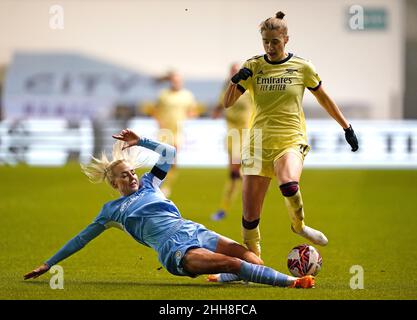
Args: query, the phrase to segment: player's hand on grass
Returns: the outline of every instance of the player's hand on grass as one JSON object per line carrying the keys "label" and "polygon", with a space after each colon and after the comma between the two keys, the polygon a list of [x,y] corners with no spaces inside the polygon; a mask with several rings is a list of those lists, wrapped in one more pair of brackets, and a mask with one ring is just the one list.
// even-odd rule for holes
{"label": "player's hand on grass", "polygon": [[24,275],[24,280],[30,279],[32,278],[36,278],[43,274],[49,270],[49,266],[46,264],[44,264],[42,265],[28,273]]}
{"label": "player's hand on grass", "polygon": [[351,125],[349,125],[349,127],[345,129],[344,128],[345,134],[345,138],[347,142],[348,142],[352,149],[350,150],[353,152],[357,151],[359,147],[357,138],[353,129]]}
{"label": "player's hand on grass", "polygon": [[120,133],[116,135],[112,135],[112,137],[119,140],[124,141],[128,144],[121,149],[123,150],[130,147],[135,146],[137,145],[139,141],[139,137],[136,133],[129,129],[125,129],[120,132]]}

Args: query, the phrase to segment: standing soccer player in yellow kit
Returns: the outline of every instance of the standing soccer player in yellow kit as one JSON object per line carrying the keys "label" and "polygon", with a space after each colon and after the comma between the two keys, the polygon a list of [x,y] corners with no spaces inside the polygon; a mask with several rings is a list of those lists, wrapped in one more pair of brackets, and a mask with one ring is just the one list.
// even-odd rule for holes
{"label": "standing soccer player in yellow kit", "polygon": [[[211,216],[212,220],[216,221],[224,218],[230,209],[231,204],[235,197],[239,189],[241,177],[241,156],[242,134],[242,130],[249,128],[250,119],[254,108],[252,98],[249,93],[246,93],[237,100],[232,107],[226,109],[224,114],[227,125],[227,142],[229,177],[225,184],[222,199],[218,211]],[[220,100],[213,113],[213,117],[217,118],[221,115],[224,108],[223,102],[228,83],[227,83],[220,96]],[[237,73],[240,67],[236,62],[230,66],[230,77]]]}
{"label": "standing soccer player in yellow kit", "polygon": [[[170,72],[166,78],[170,83],[170,87],[161,91],[153,114],[159,125],[159,140],[173,146],[178,150],[180,149],[182,140],[182,129],[184,120],[195,115],[196,102],[192,92],[183,88],[183,80],[180,74],[176,72]],[[174,164],[167,176],[166,180],[161,188],[166,197],[170,196],[173,184],[177,177],[176,163]]]}
{"label": "standing soccer player in yellow kit", "polygon": [[261,23],[260,28],[265,54],[253,57],[245,62],[242,68],[232,77],[225,95],[224,104],[226,108],[232,106],[242,93],[248,90],[252,96],[255,104],[255,112],[251,126],[250,145],[243,146],[242,159],[243,183],[243,209],[242,230],[244,242],[248,248],[259,256],[261,255],[259,222],[264,198],[272,177],[276,177],[287,208],[291,222],[291,228],[294,232],[318,245],[325,245],[329,242],[323,233],[304,224],[304,208],[299,185],[304,159],[310,148],[307,142],[305,122],[302,106],[302,100],[305,88],[309,89],[319,103],[344,130],[346,139],[353,151],[358,150],[358,141],[352,127],[343,115],[336,104],[326,92],[312,63],[284,50],[289,39],[287,25],[282,12],[278,12],[275,17],[269,18]]}

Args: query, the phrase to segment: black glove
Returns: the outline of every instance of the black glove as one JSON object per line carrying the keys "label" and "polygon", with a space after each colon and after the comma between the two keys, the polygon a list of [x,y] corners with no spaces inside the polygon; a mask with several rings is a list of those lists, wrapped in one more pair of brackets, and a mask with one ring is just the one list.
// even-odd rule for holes
{"label": "black glove", "polygon": [[231,79],[231,81],[235,84],[242,80],[246,80],[253,75],[252,71],[250,69],[246,68],[241,68]]}
{"label": "black glove", "polygon": [[345,138],[347,142],[348,142],[352,149],[350,150],[353,152],[357,151],[359,147],[357,138],[353,129],[351,125],[348,125],[350,126],[346,129],[344,129],[345,133]]}

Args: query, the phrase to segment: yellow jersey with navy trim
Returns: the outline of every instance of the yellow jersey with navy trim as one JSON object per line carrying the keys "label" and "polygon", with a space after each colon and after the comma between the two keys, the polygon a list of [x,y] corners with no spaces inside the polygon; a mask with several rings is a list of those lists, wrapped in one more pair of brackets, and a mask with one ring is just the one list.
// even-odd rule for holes
{"label": "yellow jersey with navy trim", "polygon": [[[289,52],[287,57],[280,61],[270,61],[266,55],[256,56],[246,61],[243,66],[251,70],[253,75],[246,80],[241,80],[238,84],[238,88],[243,92],[248,90],[252,96],[255,106],[255,111],[251,123],[251,132],[254,129],[262,129],[262,148],[273,149],[278,149],[297,144],[307,144],[306,129],[304,113],[302,107],[302,102],[305,88],[312,90],[317,90],[321,84],[320,78],[316,72],[312,63]],[[251,141],[253,144],[253,134],[251,134]]]}
{"label": "yellow jersey with navy trim", "polygon": [[155,116],[158,121],[161,128],[168,129],[172,131],[175,134],[180,131],[182,126],[182,122],[187,119],[188,113],[195,105],[195,99],[193,95],[189,90],[183,89],[176,91],[169,89],[165,89],[161,91],[158,99],[155,110]]}

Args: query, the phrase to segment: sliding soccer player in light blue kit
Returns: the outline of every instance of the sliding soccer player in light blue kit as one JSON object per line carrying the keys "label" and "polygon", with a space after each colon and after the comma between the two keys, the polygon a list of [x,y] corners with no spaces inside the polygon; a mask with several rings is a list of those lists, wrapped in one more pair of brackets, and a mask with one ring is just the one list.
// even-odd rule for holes
{"label": "sliding soccer player in light blue kit", "polygon": [[[163,195],[159,188],[168,171],[175,156],[176,149],[169,145],[156,142],[139,136],[128,128],[113,136],[113,138],[120,140],[114,144],[111,162],[104,154],[99,159],[95,158],[89,165],[83,167],[84,172],[92,182],[106,181],[122,195],[119,199],[106,203],[94,221],[65,245],[54,255],[38,268],[25,275],[25,279],[36,278],[47,271],[54,265],[78,251],[108,228],[116,227],[129,233],[136,241],[157,251],[159,261],[172,275],[195,277],[201,274],[210,274],[209,281],[225,282],[235,280],[242,280],[284,287],[310,288],[314,286],[314,278],[310,276],[296,278],[283,274],[263,265],[262,260],[249,250],[232,240],[207,229],[203,225],[182,218],[177,207]],[[134,169],[139,167],[138,155],[132,147],[137,145],[157,152],[160,156],[154,167],[139,180]]]}

